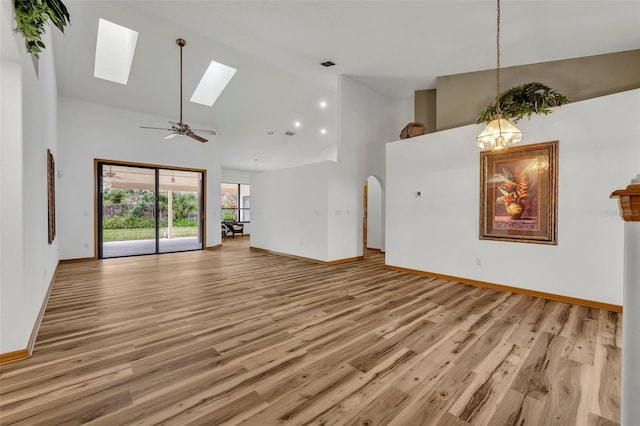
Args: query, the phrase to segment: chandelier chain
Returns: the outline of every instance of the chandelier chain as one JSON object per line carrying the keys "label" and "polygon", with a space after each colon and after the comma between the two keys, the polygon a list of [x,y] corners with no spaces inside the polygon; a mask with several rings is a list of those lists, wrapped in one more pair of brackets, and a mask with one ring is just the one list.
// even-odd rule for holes
{"label": "chandelier chain", "polygon": [[499,99],[500,91],[500,25],[501,13],[500,0],[497,0],[497,15],[496,22],[497,20],[496,43],[496,113],[499,117],[501,114]]}
{"label": "chandelier chain", "polygon": [[507,149],[512,145],[518,143],[522,140],[522,132],[506,119],[502,117],[500,102],[500,78],[501,66],[500,35],[501,13],[501,0],[496,0],[496,62],[496,93],[495,114],[491,119],[485,128],[476,139],[476,147],[485,150],[490,150],[494,151]]}

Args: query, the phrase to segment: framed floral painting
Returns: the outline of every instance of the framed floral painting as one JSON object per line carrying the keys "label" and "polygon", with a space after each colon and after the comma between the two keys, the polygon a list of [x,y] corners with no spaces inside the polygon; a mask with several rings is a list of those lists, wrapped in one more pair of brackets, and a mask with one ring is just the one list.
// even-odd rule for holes
{"label": "framed floral painting", "polygon": [[553,141],[510,148],[504,151],[481,152],[480,208],[480,239],[484,239],[549,244],[557,244],[557,179],[558,141]]}

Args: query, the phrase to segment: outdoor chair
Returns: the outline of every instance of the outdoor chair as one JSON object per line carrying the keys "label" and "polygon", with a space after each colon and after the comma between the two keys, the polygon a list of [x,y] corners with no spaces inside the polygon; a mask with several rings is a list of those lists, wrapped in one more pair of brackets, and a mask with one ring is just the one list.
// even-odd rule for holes
{"label": "outdoor chair", "polygon": [[225,220],[222,224],[224,229],[225,225],[227,229],[226,232],[226,236],[230,236],[234,239],[236,234],[240,234],[243,238],[244,225],[234,220]]}

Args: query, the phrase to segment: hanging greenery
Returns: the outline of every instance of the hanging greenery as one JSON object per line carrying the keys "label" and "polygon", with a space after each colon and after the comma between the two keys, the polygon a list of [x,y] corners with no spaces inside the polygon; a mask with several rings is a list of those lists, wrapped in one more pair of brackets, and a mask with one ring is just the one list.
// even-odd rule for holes
{"label": "hanging greenery", "polygon": [[45,31],[44,27],[49,20],[64,34],[64,28],[70,21],[70,15],[65,5],[59,0],[14,0],[14,5],[16,17],[17,31],[21,33],[25,38],[27,51],[37,57],[45,46],[41,39]]}
{"label": "hanging greenery", "polygon": [[[515,123],[525,117],[529,117],[533,114],[549,114],[552,110],[549,108],[563,105],[569,102],[567,97],[539,82],[532,82],[511,88],[501,93],[499,97],[500,107],[502,117]],[[495,102],[488,105],[480,114],[477,123],[487,123],[494,119],[496,114],[496,106]]]}

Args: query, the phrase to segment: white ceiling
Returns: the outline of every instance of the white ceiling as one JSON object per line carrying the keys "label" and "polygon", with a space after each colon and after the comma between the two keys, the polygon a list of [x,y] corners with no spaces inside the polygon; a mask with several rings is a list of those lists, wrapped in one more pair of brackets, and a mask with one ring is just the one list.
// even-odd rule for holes
{"label": "white ceiling", "polygon": [[[184,51],[185,121],[195,128],[216,128],[222,147],[224,169],[267,170],[323,160],[338,141],[337,76],[346,75],[393,99],[411,99],[414,90],[433,88],[437,76],[494,68],[495,64],[495,1],[461,1],[366,1],[362,0],[234,1],[145,0],[137,1],[104,1],[66,0],[72,21],[64,35],[53,32],[60,95],[156,115],[177,121],[179,110],[179,50],[174,40],[179,37],[188,40]],[[526,64],[640,48],[640,0],[616,1],[535,1],[502,0],[502,66]],[[92,77],[98,17],[140,32],[130,78],[126,86]],[[239,69],[213,108],[187,102],[211,59]],[[338,64],[327,69],[318,64],[328,59]],[[197,143],[183,137],[165,143]],[[150,122],[139,125],[163,127],[168,123]],[[320,99],[329,102],[326,109],[319,108]],[[303,124],[298,130],[292,125],[297,119]],[[293,137],[283,135],[287,130],[297,131]],[[319,128],[327,128],[325,136],[319,133]]]}

